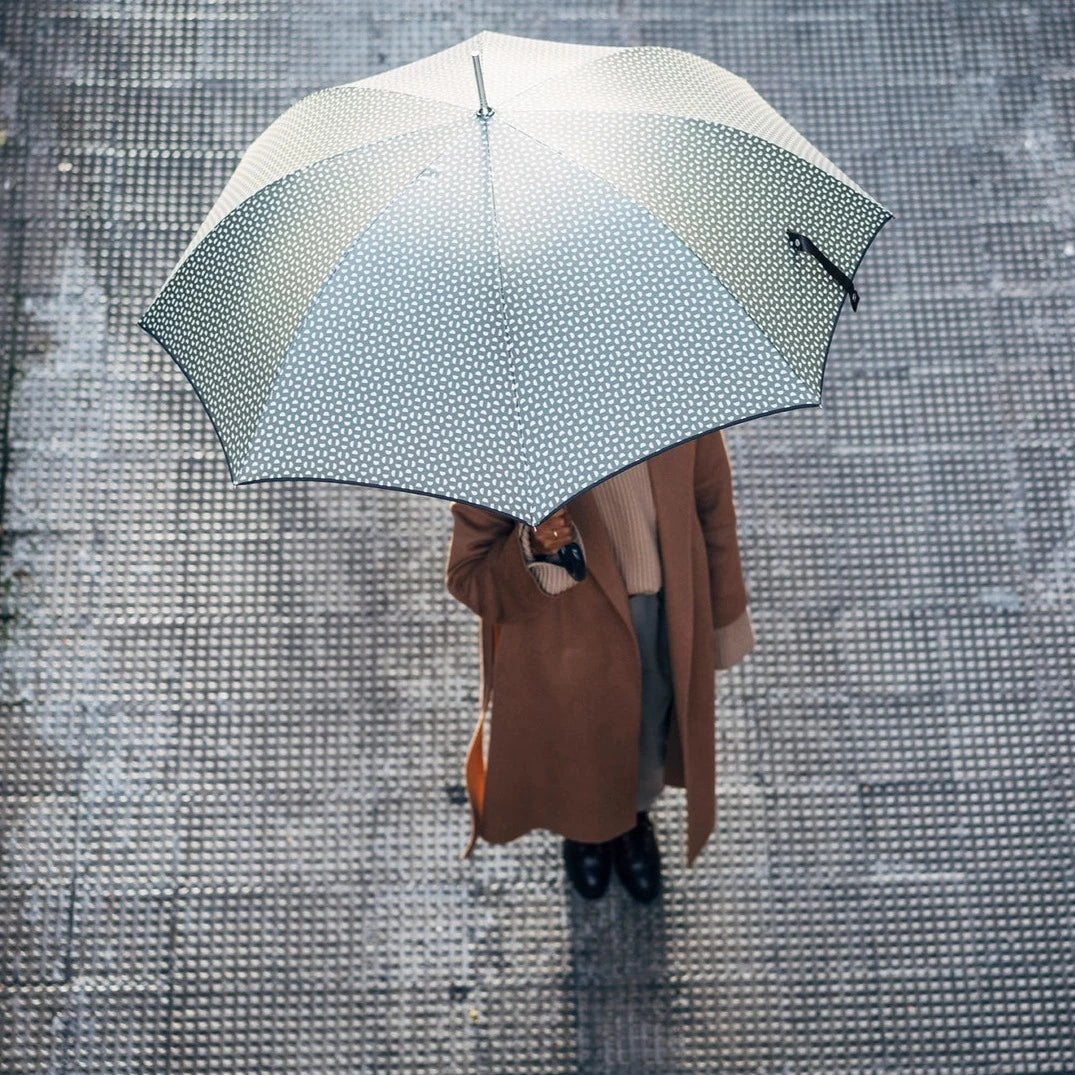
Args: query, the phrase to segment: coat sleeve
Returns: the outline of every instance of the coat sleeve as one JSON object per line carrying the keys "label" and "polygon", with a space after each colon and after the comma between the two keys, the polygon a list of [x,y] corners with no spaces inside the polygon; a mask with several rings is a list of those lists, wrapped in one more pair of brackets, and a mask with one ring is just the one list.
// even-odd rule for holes
{"label": "coat sleeve", "polygon": [[446,586],[451,594],[483,619],[496,623],[522,622],[540,614],[557,596],[544,591],[534,574],[528,567],[520,534],[525,525],[510,518],[471,505],[453,502],[451,506],[454,523],[445,571]]}
{"label": "coat sleeve", "polygon": [[748,598],[741,563],[730,464],[722,431],[718,430],[698,439],[695,458],[695,491],[696,505],[704,536],[708,560],[713,623],[717,630],[737,622],[747,608]]}

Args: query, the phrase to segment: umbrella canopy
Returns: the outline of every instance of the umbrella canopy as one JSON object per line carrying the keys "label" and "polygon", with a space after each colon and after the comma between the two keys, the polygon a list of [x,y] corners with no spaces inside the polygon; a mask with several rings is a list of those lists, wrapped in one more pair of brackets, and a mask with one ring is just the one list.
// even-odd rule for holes
{"label": "umbrella canopy", "polygon": [[284,479],[317,479],[394,488],[476,504],[535,525],[587,487],[678,442],[761,414],[819,404],[826,354],[845,296],[859,303],[851,279],[872,239],[891,215],[791,127],[741,78],[698,56],[666,46],[609,47],[552,42],[486,31],[424,60],[305,97],[283,114],[252,144],[140,324],[168,351],[192,383],[213,423],[235,484]]}

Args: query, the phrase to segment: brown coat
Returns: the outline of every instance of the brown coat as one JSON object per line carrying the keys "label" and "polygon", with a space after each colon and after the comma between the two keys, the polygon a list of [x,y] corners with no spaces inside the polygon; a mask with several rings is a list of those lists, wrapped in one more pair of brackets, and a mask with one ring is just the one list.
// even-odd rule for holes
{"label": "brown coat", "polygon": [[[635,821],[641,710],[640,661],[626,589],[590,489],[566,504],[587,552],[587,578],[559,595],[543,591],[526,565],[518,535],[523,523],[467,504],[452,503],[454,524],[445,575],[448,591],[480,617],[481,702],[479,718],[467,752],[465,774],[472,824],[463,859],[469,856],[479,835],[491,843],[506,843],[538,827],[583,841],[604,841],[632,827]],[[730,467],[722,433],[717,431],[666,450],[648,461],[656,513],[674,693],[674,716],[669,735],[665,782],[687,790],[686,864],[689,868],[715,827],[715,629],[736,621],[748,606],[741,566]],[[483,724],[490,702],[496,703],[487,767],[483,758]]]}

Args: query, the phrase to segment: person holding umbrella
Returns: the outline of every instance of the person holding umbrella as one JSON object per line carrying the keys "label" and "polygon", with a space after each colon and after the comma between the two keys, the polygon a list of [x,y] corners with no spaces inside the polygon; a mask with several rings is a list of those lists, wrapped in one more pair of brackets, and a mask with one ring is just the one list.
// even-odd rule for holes
{"label": "person holding umbrella", "polygon": [[[731,667],[753,649],[754,639],[740,557],[730,467],[723,434],[719,429],[637,463],[585,490],[534,528],[483,508],[452,502],[453,528],[445,573],[447,590],[482,619],[482,710],[465,766],[473,822],[465,859],[479,834],[492,843],[507,842],[539,826],[561,834],[566,873],[582,897],[596,898],[606,891],[613,865],[631,896],[644,903],[656,898],[661,888],[660,854],[648,812],[667,782],[687,789],[689,866],[714,824],[714,669]],[[572,571],[560,561],[560,552],[571,543],[577,544],[586,569]],[[491,701],[495,733],[486,736],[483,725]]]}
{"label": "person holding umbrella", "polygon": [[[464,767],[472,824],[465,859],[479,836],[503,843],[539,826],[564,834],[567,870],[587,895],[600,894],[610,840],[634,893],[651,899],[659,871],[643,808],[661,781],[686,789],[688,867],[715,825],[714,668],[733,664],[753,646],[721,427],[790,409],[818,406],[830,340],[845,298],[857,309],[856,268],[890,213],[780,116],[745,80],[707,59],[676,48],[558,42],[483,31],[430,57],[305,96],[254,140],[139,324],[173,357],[211,417],[235,485],[282,480],[346,482],[451,499],[455,516],[448,588],[481,617],[481,709]],[[495,692],[496,731],[486,749],[484,722]]]}

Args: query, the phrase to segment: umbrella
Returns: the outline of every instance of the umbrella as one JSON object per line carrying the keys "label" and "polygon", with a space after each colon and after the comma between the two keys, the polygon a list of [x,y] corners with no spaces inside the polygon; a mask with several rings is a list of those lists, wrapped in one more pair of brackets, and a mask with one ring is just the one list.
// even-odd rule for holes
{"label": "umbrella", "polygon": [[820,404],[825,357],[845,297],[856,310],[855,269],[889,213],[789,125],[745,80],[701,57],[673,47],[563,44],[485,31],[422,60],[299,99],[254,141],[139,324],[171,355],[196,390],[222,445],[234,485],[275,480],[323,480],[399,489],[482,506],[534,526],[596,482],[675,444],[763,414]]}

